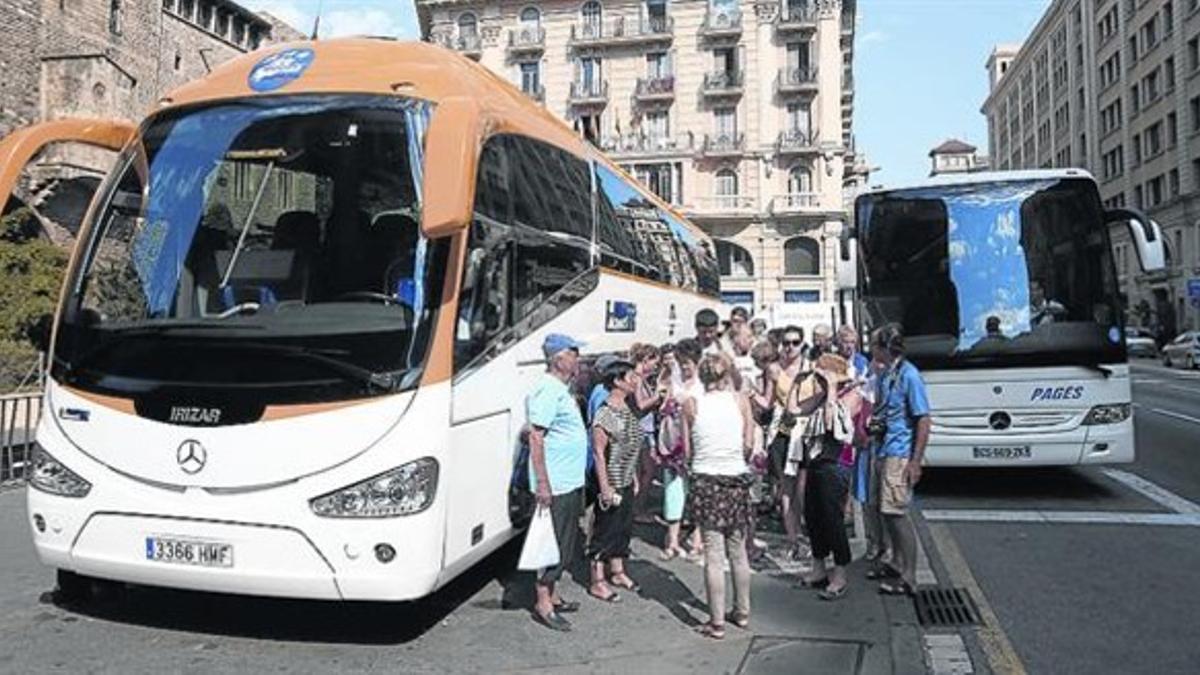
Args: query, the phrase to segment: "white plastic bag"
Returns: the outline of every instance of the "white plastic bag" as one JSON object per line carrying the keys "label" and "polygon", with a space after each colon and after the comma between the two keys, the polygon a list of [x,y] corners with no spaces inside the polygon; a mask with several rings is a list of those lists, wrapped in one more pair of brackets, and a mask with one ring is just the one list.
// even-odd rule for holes
{"label": "white plastic bag", "polygon": [[518,563],[518,569],[525,571],[536,571],[557,565],[560,560],[559,548],[549,508],[538,506],[528,528],[525,542]]}

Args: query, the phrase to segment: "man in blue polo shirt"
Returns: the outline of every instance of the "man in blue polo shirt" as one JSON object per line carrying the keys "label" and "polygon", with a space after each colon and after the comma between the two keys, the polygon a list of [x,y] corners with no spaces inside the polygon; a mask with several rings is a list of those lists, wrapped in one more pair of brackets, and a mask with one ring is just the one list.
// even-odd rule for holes
{"label": "man in blue polo shirt", "polygon": [[560,613],[578,610],[578,603],[563,601],[555,589],[564,569],[571,567],[579,535],[579,522],[583,507],[583,491],[588,450],[588,435],[578,406],[568,387],[578,368],[580,343],[565,335],[551,334],[544,339],[543,350],[549,367],[525,400],[530,448],[530,483],[533,487],[539,508],[549,508],[559,546],[560,560],[559,565],[539,571],[536,587],[537,598],[533,616],[539,623],[558,631],[570,631],[571,625]]}
{"label": "man in blue polo shirt", "polygon": [[883,432],[876,451],[878,503],[887,537],[891,542],[893,553],[891,564],[875,571],[874,578],[881,578],[880,592],[887,594],[911,594],[915,586],[917,547],[916,531],[908,511],[913,489],[920,479],[922,463],[931,425],[929,404],[924,383],[916,367],[904,358],[904,337],[898,325],[890,324],[877,330],[871,338],[872,357],[885,366],[878,379],[873,424]]}

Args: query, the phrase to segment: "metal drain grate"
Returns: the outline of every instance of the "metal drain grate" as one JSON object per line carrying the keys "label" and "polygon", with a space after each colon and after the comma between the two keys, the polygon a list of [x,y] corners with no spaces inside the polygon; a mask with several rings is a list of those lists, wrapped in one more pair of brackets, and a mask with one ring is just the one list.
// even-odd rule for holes
{"label": "metal drain grate", "polygon": [[919,621],[922,626],[949,627],[975,625],[980,623],[979,612],[971,596],[965,589],[932,586],[918,588],[914,597],[914,602]]}

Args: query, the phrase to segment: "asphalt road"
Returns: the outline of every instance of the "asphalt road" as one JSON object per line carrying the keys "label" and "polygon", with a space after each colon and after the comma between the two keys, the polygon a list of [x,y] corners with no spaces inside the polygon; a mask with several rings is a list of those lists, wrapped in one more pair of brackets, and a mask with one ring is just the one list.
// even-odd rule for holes
{"label": "asphalt road", "polygon": [[[920,508],[931,516],[925,532],[941,534],[961,555],[1014,654],[1029,673],[1195,673],[1200,666],[1200,648],[1195,621],[1200,603],[1200,586],[1194,571],[1200,568],[1200,469],[1200,373],[1166,369],[1148,360],[1134,365],[1135,428],[1138,457],[1135,463],[1110,469],[1082,468],[1029,471],[930,471],[920,490]],[[931,521],[935,512],[982,508],[1000,516],[993,522]],[[1021,522],[1028,512],[1065,512],[1086,522]],[[1173,524],[1154,524],[1161,514]],[[1023,512],[1005,522],[1009,511]]]}

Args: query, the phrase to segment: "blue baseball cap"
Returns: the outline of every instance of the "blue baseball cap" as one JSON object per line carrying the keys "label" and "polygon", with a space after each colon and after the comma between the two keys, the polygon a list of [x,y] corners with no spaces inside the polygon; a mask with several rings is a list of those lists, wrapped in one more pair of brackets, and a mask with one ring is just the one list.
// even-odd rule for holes
{"label": "blue baseball cap", "polygon": [[570,349],[577,351],[585,344],[563,334],[553,333],[546,336],[543,343],[543,351],[546,358],[549,359],[565,350]]}

